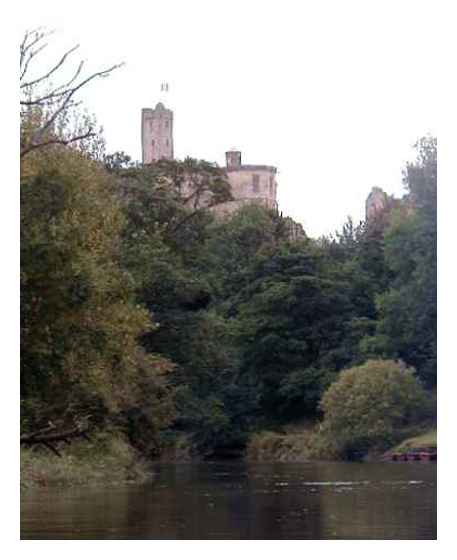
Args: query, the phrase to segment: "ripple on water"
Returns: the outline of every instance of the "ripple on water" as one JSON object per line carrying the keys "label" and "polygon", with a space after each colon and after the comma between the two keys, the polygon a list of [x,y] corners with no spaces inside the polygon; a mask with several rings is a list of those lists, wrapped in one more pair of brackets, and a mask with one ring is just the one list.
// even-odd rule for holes
{"label": "ripple on water", "polygon": [[370,484],[370,481],[307,481],[300,484],[307,486],[344,486],[365,485]]}

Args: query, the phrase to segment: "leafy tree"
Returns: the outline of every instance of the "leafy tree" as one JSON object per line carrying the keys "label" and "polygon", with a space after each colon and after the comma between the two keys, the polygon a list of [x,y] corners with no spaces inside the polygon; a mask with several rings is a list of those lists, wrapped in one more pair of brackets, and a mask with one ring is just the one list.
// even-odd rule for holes
{"label": "leafy tree", "polygon": [[390,227],[385,234],[385,256],[387,265],[391,271],[393,278],[388,290],[377,298],[377,305],[380,318],[375,339],[367,342],[377,347],[386,355],[402,359],[416,368],[418,376],[431,388],[436,384],[437,306],[437,224],[436,219],[437,199],[436,195],[437,179],[437,146],[435,138],[422,138],[417,145],[418,155],[416,161],[407,165],[405,176],[407,192],[403,209],[397,211]]}
{"label": "leafy tree", "polygon": [[285,246],[270,256],[259,257],[250,274],[247,286],[239,295],[236,314],[239,342],[243,351],[242,372],[255,380],[260,397],[260,405],[266,417],[286,420],[307,415],[314,415],[320,395],[332,378],[332,374],[352,361],[352,349],[348,341],[353,315],[353,307],[350,300],[350,285],[343,276],[336,277],[326,267],[326,261],[321,252],[300,244],[289,247]]}
{"label": "leafy tree", "polygon": [[195,442],[202,451],[225,438],[227,442],[233,438],[233,432],[230,428],[230,413],[225,408],[225,398],[222,394],[226,389],[226,383],[233,371],[232,350],[224,333],[226,324],[207,308],[213,298],[213,290],[204,271],[207,256],[206,243],[214,219],[202,202],[210,205],[221,199],[225,200],[230,194],[220,169],[207,163],[188,159],[183,162],[162,162],[141,168],[132,168],[126,158],[118,156],[114,159],[125,161],[125,165],[110,165],[110,171],[114,174],[119,190],[119,200],[127,219],[122,232],[121,261],[134,283],[137,301],[145,305],[153,314],[159,329],[142,337],[142,344],[146,351],[167,356],[177,365],[170,378],[176,390],[177,418],[174,426],[175,430],[184,429],[193,433]]}
{"label": "leafy tree", "polygon": [[[123,215],[111,189],[110,178],[99,166],[77,151],[59,147],[48,148],[30,162],[21,182],[21,383],[22,411],[31,426],[48,419],[90,414],[95,422],[102,425],[106,419],[124,413],[142,402],[144,386],[154,387],[164,400],[172,398],[164,375],[172,369],[171,362],[158,355],[145,354],[137,339],[154,328],[147,310],[134,302],[133,283],[119,265],[120,232],[123,225]],[[154,421],[159,425],[166,425],[171,418],[168,412],[161,417],[159,413]]]}
{"label": "leafy tree", "polygon": [[336,232],[335,236],[319,240],[319,245],[323,248],[327,258],[327,267],[332,268],[335,276],[345,275],[350,281],[352,287],[351,298],[356,311],[356,315],[374,321],[377,317],[377,311],[375,303],[376,296],[387,289],[392,275],[385,261],[384,232],[387,226],[387,219],[385,215],[377,219],[373,219],[368,222],[360,222],[356,227],[350,217],[343,226],[340,232]]}
{"label": "leafy tree", "polygon": [[71,82],[55,87],[49,83],[75,49],[68,51],[47,74],[31,78],[27,75],[46,35],[39,31],[26,34],[21,50],[21,335],[22,349],[21,394],[24,424],[28,429],[50,418],[89,415],[101,425],[115,424],[148,456],[161,453],[163,431],[191,433],[198,450],[205,453],[220,447],[243,445],[249,432],[273,424],[325,414],[316,445],[325,445],[337,456],[391,443],[402,429],[418,419],[425,396],[412,372],[391,361],[364,361],[368,357],[401,358],[416,368],[418,377],[431,387],[436,382],[436,140],[428,137],[418,142],[418,159],[405,168],[407,194],[400,205],[393,202],[379,219],[354,225],[350,219],[333,238],[310,240],[291,219],[255,205],[245,206],[228,220],[216,220],[210,208],[233,197],[223,169],[203,160],[161,161],[144,167],[123,152],[105,155],[103,137],[95,132],[95,120],[77,109],[76,93],[93,78],[108,75],[115,67],[80,80],[81,63]]}
{"label": "leafy tree", "polygon": [[275,212],[253,204],[244,206],[233,215],[231,219],[211,224],[201,262],[201,268],[211,282],[215,293],[220,300],[229,300],[250,282],[250,271],[257,255],[271,253],[282,243],[287,241],[289,228],[286,221]]}
{"label": "leafy tree", "polygon": [[370,360],[364,364],[341,372],[335,382],[331,384],[324,394],[320,405],[324,414],[324,418],[314,442],[314,447],[321,450],[328,456],[349,457],[356,453],[363,453],[373,447],[384,449],[394,444],[401,436],[403,430],[419,421],[427,409],[427,396],[414,374],[414,370],[390,360]]}
{"label": "leafy tree", "polygon": [[103,155],[103,162],[107,171],[112,172],[117,172],[134,167],[139,167],[139,163],[132,160],[131,156],[122,151],[118,151],[113,153]]}

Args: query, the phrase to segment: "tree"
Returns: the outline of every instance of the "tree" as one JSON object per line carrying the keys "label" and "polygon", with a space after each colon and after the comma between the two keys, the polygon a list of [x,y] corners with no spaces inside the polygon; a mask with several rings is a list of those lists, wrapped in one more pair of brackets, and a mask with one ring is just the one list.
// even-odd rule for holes
{"label": "tree", "polygon": [[94,423],[103,426],[107,419],[121,418],[140,405],[143,409],[145,386],[149,392],[149,410],[155,401],[153,420],[156,426],[164,426],[171,420],[170,407],[162,405],[172,397],[165,375],[174,366],[159,354],[146,354],[139,343],[139,338],[154,329],[148,311],[135,302],[132,282],[119,265],[120,232],[123,225],[123,215],[113,193],[109,175],[97,164],[75,150],[54,146],[42,151],[32,171],[21,179],[21,392],[23,419],[32,427],[50,419],[69,418],[80,415],[91,415]]}
{"label": "tree", "polygon": [[[75,68],[71,78],[62,82],[58,85],[54,85],[53,81],[64,67],[70,57],[80,46],[76,45],[64,53],[51,68],[39,75],[30,75],[37,56],[48,46],[47,40],[53,33],[40,28],[25,33],[20,46],[21,140],[20,156],[23,157],[31,152],[50,145],[81,145],[97,136],[92,119],[86,115],[82,118],[76,118],[82,114],[74,111],[79,104],[76,99],[76,94],[84,87],[96,78],[104,78],[123,64],[116,64],[104,70],[83,77],[84,61],[80,61]],[[69,121],[72,115],[77,121],[71,126]]]}
{"label": "tree", "polygon": [[347,278],[340,274],[335,276],[333,269],[327,268],[325,255],[310,244],[282,245],[272,255],[261,255],[255,260],[242,289],[233,305],[238,339],[243,355],[241,367],[242,375],[253,379],[258,391],[262,413],[265,417],[283,421],[306,416],[314,416],[320,395],[332,379],[333,374],[353,360],[353,349],[350,339],[354,309],[350,299],[351,287]]}
{"label": "tree", "polygon": [[416,145],[418,153],[416,161],[407,165],[404,177],[407,190],[403,208],[394,213],[391,225],[385,232],[385,253],[386,263],[391,272],[392,279],[389,288],[377,297],[377,304],[379,319],[376,338],[370,342],[379,348],[384,355],[402,359],[407,363],[415,367],[418,375],[428,387],[436,386],[437,334],[437,183],[437,144],[435,138],[427,137],[420,140]]}
{"label": "tree", "polygon": [[390,360],[370,360],[364,364],[341,372],[335,382],[324,393],[320,405],[325,416],[313,445],[329,456],[338,457],[350,457],[354,454],[363,453],[374,447],[382,450],[394,444],[401,436],[403,430],[417,422],[427,412],[427,399],[426,394],[414,375],[414,370]]}
{"label": "tree", "polygon": [[287,221],[272,210],[268,210],[256,204],[243,206],[229,220],[217,221],[211,224],[204,252],[201,261],[201,269],[207,275],[216,295],[219,300],[229,302],[231,297],[239,295],[240,291],[251,281],[250,274],[253,265],[260,254],[270,255],[283,243],[287,243],[290,227]]}
{"label": "tree", "polygon": [[187,159],[183,161],[163,161],[143,167],[130,166],[130,159],[123,154],[118,154],[107,160],[108,168],[116,184],[126,220],[122,233],[121,263],[134,283],[137,302],[147,307],[160,327],[142,337],[142,344],[147,353],[158,353],[169,358],[176,366],[170,379],[176,391],[177,416],[174,430],[185,429],[194,434],[194,441],[202,451],[218,442],[234,438],[229,412],[225,408],[224,390],[233,370],[230,355],[232,350],[227,344],[224,322],[207,309],[214,294],[203,267],[207,257],[206,244],[214,218],[207,209],[220,200],[230,198],[230,188],[221,169],[206,162]]}

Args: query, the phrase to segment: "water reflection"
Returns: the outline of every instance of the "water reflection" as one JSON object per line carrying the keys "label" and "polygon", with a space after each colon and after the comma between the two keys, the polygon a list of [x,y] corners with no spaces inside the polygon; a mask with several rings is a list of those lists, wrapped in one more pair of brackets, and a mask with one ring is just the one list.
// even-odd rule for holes
{"label": "water reflection", "polygon": [[197,465],[157,465],[157,478],[150,485],[103,489],[60,490],[44,489],[26,492],[21,503],[21,538],[148,539],[336,539],[432,539],[436,538],[436,465],[411,463],[403,464],[308,463],[297,464],[206,463]]}

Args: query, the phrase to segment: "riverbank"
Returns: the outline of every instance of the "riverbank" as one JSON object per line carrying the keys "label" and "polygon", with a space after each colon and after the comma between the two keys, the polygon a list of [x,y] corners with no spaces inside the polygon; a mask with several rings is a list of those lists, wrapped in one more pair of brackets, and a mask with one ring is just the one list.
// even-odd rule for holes
{"label": "riverbank", "polygon": [[104,486],[144,482],[152,478],[152,469],[150,463],[141,457],[138,453],[121,435],[100,433],[92,437],[90,442],[83,441],[73,442],[62,450],[62,456],[58,457],[46,449],[33,449],[21,448],[20,464],[21,468],[21,489],[41,487]]}
{"label": "riverbank", "polygon": [[[21,489],[41,487],[114,486],[125,484],[145,482],[153,478],[153,463],[146,460],[119,434],[99,433],[91,438],[90,442],[82,441],[74,442],[63,449],[61,458],[56,456],[46,449],[33,450],[25,448],[21,448]],[[248,463],[300,463],[327,458],[318,455],[313,442],[317,426],[312,424],[285,426],[281,432],[265,431],[253,435],[248,442],[245,452],[238,459]],[[411,450],[437,448],[437,435],[436,426],[429,426],[413,437],[406,438],[390,449],[383,452],[375,451],[365,454],[361,459],[370,462],[380,462],[393,453],[406,453]],[[172,448],[168,448],[155,463],[188,463],[205,462],[205,457],[192,454],[189,437],[183,435]]]}
{"label": "riverbank", "polygon": [[246,460],[250,462],[303,462],[312,459],[312,451],[310,443],[314,430],[314,426],[309,425],[300,427],[292,426],[286,427],[282,433],[271,431],[264,431],[253,435],[248,442],[246,450]]}
{"label": "riverbank", "polygon": [[[287,426],[280,432],[266,431],[255,434],[249,440],[246,451],[246,460],[250,462],[303,462],[313,460],[340,460],[332,455],[326,456],[324,451],[319,447],[318,432],[318,425],[309,424],[305,426]],[[437,434],[436,425],[425,425],[408,429],[406,437],[398,434],[398,443],[390,449],[379,447],[365,453],[355,454],[356,459],[372,462],[382,461],[393,453],[407,453],[413,449],[417,451],[433,449],[437,450]],[[416,434],[412,435],[415,430]]]}
{"label": "riverbank", "polygon": [[400,443],[390,450],[390,452],[406,453],[414,449],[425,450],[431,448],[437,449],[437,431],[436,427],[435,427],[415,437],[408,438]]}

